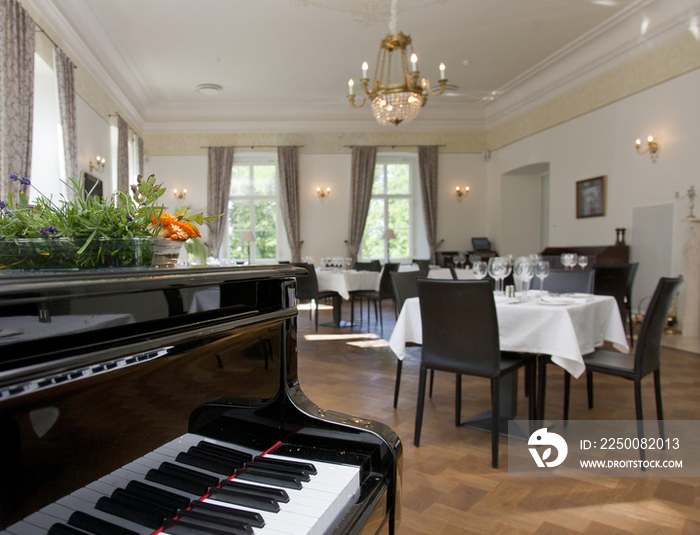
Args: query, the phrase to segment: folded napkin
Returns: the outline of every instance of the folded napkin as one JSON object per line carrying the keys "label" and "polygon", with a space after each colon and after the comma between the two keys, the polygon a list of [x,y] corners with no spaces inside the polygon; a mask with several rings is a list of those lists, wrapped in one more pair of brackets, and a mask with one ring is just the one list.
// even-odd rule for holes
{"label": "folded napkin", "polygon": [[554,296],[543,295],[539,297],[542,302],[549,303],[574,304],[581,304],[594,301],[594,296],[584,296],[584,294],[572,294],[570,295]]}

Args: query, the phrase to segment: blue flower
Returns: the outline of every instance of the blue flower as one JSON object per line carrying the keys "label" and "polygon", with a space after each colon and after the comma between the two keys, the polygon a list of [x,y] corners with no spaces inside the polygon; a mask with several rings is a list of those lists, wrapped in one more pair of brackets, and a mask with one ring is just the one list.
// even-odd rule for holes
{"label": "blue flower", "polygon": [[3,211],[7,206],[7,205],[4,201],[0,200],[0,211]]}
{"label": "blue flower", "polygon": [[14,174],[10,174],[9,178],[14,181],[18,181],[23,185],[31,185],[31,181],[28,178],[24,177],[19,177],[18,175]]}
{"label": "blue flower", "polygon": [[51,235],[59,232],[57,228],[52,226],[48,226],[50,227],[45,227],[40,229],[41,234],[45,236],[50,237]]}
{"label": "blue flower", "polygon": [[16,181],[19,179],[18,175],[14,174],[10,174],[9,177],[11,180]]}
{"label": "blue flower", "polygon": [[134,221],[133,220],[133,218],[129,215],[127,213],[126,220],[128,222]]}

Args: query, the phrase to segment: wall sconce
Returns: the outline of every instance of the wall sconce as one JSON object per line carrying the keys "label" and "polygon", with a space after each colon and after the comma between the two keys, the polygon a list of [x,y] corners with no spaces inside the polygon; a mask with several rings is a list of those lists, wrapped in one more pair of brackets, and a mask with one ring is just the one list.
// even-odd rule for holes
{"label": "wall sconce", "polygon": [[318,196],[321,200],[322,201],[326,198],[324,197],[330,196],[331,191],[331,187],[326,188],[326,190],[323,190],[319,187],[317,187],[316,190]]}
{"label": "wall sconce", "polygon": [[470,191],[470,187],[461,188],[457,185],[455,192],[458,202],[461,202],[463,197],[465,197],[469,195]]}
{"label": "wall sconce", "polygon": [[173,193],[176,198],[181,199],[185,198],[187,194],[187,190],[185,189],[181,190],[183,191],[178,191],[177,189],[173,189]]}
{"label": "wall sconce", "polygon": [[95,163],[94,164],[92,160],[89,161],[89,169],[91,172],[94,171],[100,171],[104,170],[106,160],[98,155],[97,155],[95,159]]}
{"label": "wall sconce", "polygon": [[654,139],[652,135],[647,138],[647,148],[644,150],[640,150],[642,143],[641,139],[637,139],[635,143],[636,145],[636,149],[639,154],[643,154],[649,151],[651,158],[652,162],[655,163],[657,159],[658,143]]}

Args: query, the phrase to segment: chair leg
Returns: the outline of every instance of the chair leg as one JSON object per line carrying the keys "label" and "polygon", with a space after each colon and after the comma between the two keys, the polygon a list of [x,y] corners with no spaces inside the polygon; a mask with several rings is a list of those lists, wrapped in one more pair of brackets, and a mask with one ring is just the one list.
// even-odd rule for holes
{"label": "chair leg", "polygon": [[393,406],[396,410],[398,400],[400,385],[401,376],[402,368],[402,359],[398,359],[397,365],[397,369],[395,385],[394,402]]}
{"label": "chair leg", "polygon": [[536,391],[536,361],[533,361],[526,366],[526,377],[528,378],[529,388],[531,395],[529,398],[529,411],[528,417],[530,421],[530,431],[532,434],[535,430],[535,423],[537,416],[536,412],[537,408],[537,401],[535,393]]}
{"label": "chair leg", "polygon": [[564,398],[563,415],[563,419],[565,422],[568,421],[569,408],[570,404],[570,395],[571,379],[571,375],[566,371],[564,371]]}
{"label": "chair leg", "polygon": [[352,295],[350,301],[351,311],[351,330],[354,326],[354,305],[355,297],[353,296]]}
{"label": "chair leg", "polygon": [[657,414],[657,418],[659,422],[659,427],[660,437],[665,440],[665,436],[664,423],[662,402],[661,393],[660,374],[660,370],[654,370],[654,383],[656,398]]}
{"label": "chair leg", "polygon": [[427,369],[421,364],[419,375],[419,380],[418,397],[416,411],[416,416],[414,438],[414,446],[419,447],[422,423],[424,404],[425,391],[427,374]]}
{"label": "chair leg", "polygon": [[461,374],[456,374],[456,381],[455,404],[455,424],[458,428],[461,423],[461,398],[462,388]]}
{"label": "chair leg", "polygon": [[[635,379],[634,382],[636,415],[637,419],[637,424],[638,436],[640,440],[644,437],[643,419],[642,400],[641,379]],[[643,462],[645,459],[645,450],[640,447],[640,458]],[[645,469],[643,466],[642,468],[643,472]]]}
{"label": "chair leg", "polygon": [[[383,319],[382,306],[382,302],[380,299],[378,302],[379,315],[380,325],[380,333],[383,339]],[[376,313],[376,308],[375,311]]]}
{"label": "chair leg", "polygon": [[492,443],[492,467],[496,469],[498,465],[499,435],[500,399],[500,377],[495,377],[491,379],[492,403],[492,419],[491,423]]}
{"label": "chair leg", "polygon": [[547,369],[546,371],[547,361],[547,357],[543,356],[538,358],[538,362],[539,374],[537,386],[538,391],[537,395],[538,411],[538,419],[541,423],[544,421],[545,411],[546,377]]}
{"label": "chair leg", "polygon": [[588,405],[589,409],[593,409],[593,372],[588,370],[586,374],[587,378],[587,385],[588,401]]}
{"label": "chair leg", "polygon": [[316,333],[318,330],[318,315],[319,311],[318,306],[318,302],[316,301],[314,301],[315,305],[315,314],[314,312],[315,320],[315,327]]}
{"label": "chair leg", "polygon": [[630,334],[630,348],[633,349],[634,347],[634,330],[632,312],[631,307],[627,309],[628,315],[628,322]]}
{"label": "chair leg", "polygon": [[432,399],[433,391],[434,375],[435,371],[434,369],[431,369],[430,379],[429,396]]}

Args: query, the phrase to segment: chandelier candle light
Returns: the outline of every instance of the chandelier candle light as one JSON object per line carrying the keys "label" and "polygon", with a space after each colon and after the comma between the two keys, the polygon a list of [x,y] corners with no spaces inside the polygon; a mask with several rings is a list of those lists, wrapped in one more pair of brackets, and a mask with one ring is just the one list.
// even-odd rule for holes
{"label": "chandelier candle light", "polygon": [[[367,62],[362,63],[362,78],[363,98],[360,104],[355,104],[354,79],[348,81],[348,98],[352,106],[357,108],[362,107],[369,98],[374,117],[382,125],[392,124],[396,125],[413,120],[427,101],[428,93],[437,96],[444,91],[447,82],[444,63],[440,63],[440,90],[433,92],[427,79],[421,79],[417,64],[417,57],[413,50],[411,37],[398,31],[397,24],[398,0],[392,0],[391,11],[390,32],[381,42],[371,88],[369,87],[368,66]],[[397,49],[400,53],[401,70],[403,81],[391,84],[391,71],[392,53]],[[410,59],[411,65],[409,72],[407,51],[410,46],[411,55]]]}

